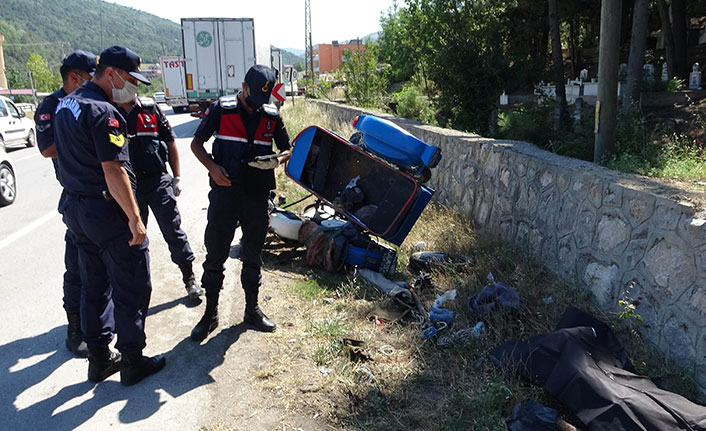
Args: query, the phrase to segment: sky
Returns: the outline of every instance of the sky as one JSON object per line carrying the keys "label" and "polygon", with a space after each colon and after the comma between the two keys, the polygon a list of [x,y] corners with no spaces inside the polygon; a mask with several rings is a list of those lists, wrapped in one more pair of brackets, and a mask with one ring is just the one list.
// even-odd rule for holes
{"label": "sky", "polygon": [[[239,0],[208,0],[186,1],[162,0],[107,0],[107,1],[147,12],[179,23],[181,18],[209,17],[254,18],[257,38],[265,37],[271,45],[282,48],[304,49],[304,0],[269,0],[265,1]],[[362,37],[381,30],[379,21],[382,13],[387,13],[394,0],[358,0],[354,1],[336,0],[311,0],[312,44],[329,43],[334,40],[341,41]]]}

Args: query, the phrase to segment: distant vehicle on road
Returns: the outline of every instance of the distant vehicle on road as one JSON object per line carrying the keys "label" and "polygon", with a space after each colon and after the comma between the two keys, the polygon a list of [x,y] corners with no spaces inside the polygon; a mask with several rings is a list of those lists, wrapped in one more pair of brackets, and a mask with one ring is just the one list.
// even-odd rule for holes
{"label": "distant vehicle on road", "polygon": [[166,103],[165,94],[164,92],[155,92],[153,96],[155,102],[160,103]]}
{"label": "distant vehicle on road", "polygon": [[188,111],[188,103],[186,94],[185,71],[184,73],[185,62],[181,56],[173,55],[169,56],[164,56],[160,57],[160,63],[161,67],[164,87],[164,93],[165,103],[171,107],[175,113],[180,113]]}
{"label": "distant vehicle on road", "polygon": [[5,206],[14,202],[16,195],[16,189],[15,172],[9,157],[2,146],[0,146],[0,206]]}
{"label": "distant vehicle on road", "polygon": [[24,145],[31,147],[36,145],[36,140],[35,125],[34,121],[26,117],[24,112],[15,105],[11,100],[4,96],[0,96],[0,147],[6,148],[15,145]]}

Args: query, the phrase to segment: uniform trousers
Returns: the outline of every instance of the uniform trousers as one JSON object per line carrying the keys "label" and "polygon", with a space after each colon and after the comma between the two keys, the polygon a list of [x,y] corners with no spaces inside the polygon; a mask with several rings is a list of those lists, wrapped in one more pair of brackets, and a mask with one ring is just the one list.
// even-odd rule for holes
{"label": "uniform trousers", "polygon": [[107,346],[111,340],[113,332],[117,333],[116,347],[122,354],[140,353],[146,345],[144,328],[151,292],[148,240],[137,246],[128,246],[132,235],[129,228],[127,218],[117,202],[101,198],[69,194],[60,205],[60,211],[66,224],[76,240],[82,289],[80,310],[83,338],[89,346]]}
{"label": "uniform trousers", "polygon": [[242,261],[241,284],[246,293],[246,298],[257,299],[257,293],[261,284],[261,253],[266,235],[269,222],[267,210],[268,192],[250,193],[244,193],[239,186],[221,187],[211,182],[212,188],[209,194],[209,204],[205,234],[205,245],[207,253],[203,268],[202,285],[206,291],[207,296],[217,295],[221,288],[224,279],[225,263],[229,255],[231,245],[236,228],[240,224],[242,231],[241,248],[240,252]]}
{"label": "uniform trousers", "polygon": [[181,227],[181,217],[177,205],[177,200],[173,190],[172,181],[173,177],[167,173],[161,173],[141,178],[137,181],[136,199],[143,223],[147,225],[149,213],[148,206],[154,215],[170,251],[172,261],[180,267],[193,261],[195,256],[188,242],[187,236]]}

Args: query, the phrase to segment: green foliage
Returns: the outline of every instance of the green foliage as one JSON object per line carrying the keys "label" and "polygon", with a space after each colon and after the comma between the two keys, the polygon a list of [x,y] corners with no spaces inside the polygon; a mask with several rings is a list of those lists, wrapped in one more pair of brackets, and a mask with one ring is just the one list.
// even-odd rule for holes
{"label": "green foliage", "polygon": [[390,65],[390,79],[394,82],[400,82],[408,80],[421,68],[421,47],[418,33],[415,29],[415,18],[410,10],[405,8],[400,9],[395,0],[387,15],[380,18],[382,32],[379,39],[380,60]]}
{"label": "green foliage", "polygon": [[343,52],[343,60],[342,69],[346,82],[345,95],[346,101],[364,107],[377,108],[382,106],[385,92],[386,82],[386,78],[382,72],[378,68],[377,57],[378,59],[378,49],[376,44],[370,41],[366,41],[364,49],[353,53],[347,50]]}
{"label": "green foliage", "polygon": [[40,92],[53,92],[62,85],[61,74],[52,72],[48,67],[47,61],[40,54],[32,53],[29,58],[26,65],[27,70],[32,73],[32,78],[35,89]]}
{"label": "green foliage", "polygon": [[421,40],[423,63],[428,66],[427,73],[439,90],[439,105],[446,113],[448,125],[461,130],[468,130],[487,135],[489,131],[489,118],[504,85],[503,73],[509,68],[510,60],[506,55],[506,43],[510,26],[505,17],[509,2],[498,0],[481,0],[470,2],[460,2],[453,0],[413,0],[408,2],[408,7],[414,19],[415,29]]}
{"label": "green foliage", "polygon": [[135,9],[97,0],[64,0],[60,1],[14,0],[3,0],[0,22],[0,32],[6,36],[4,51],[7,68],[18,73],[26,73],[25,65],[32,53],[37,53],[47,60],[49,69],[57,72],[63,57],[75,49],[82,49],[98,54],[108,46],[116,44],[124,45],[132,49],[140,55],[144,63],[156,63],[161,55],[181,53],[181,33],[179,24]]}
{"label": "green foliage", "polygon": [[138,84],[138,96],[153,97],[155,92],[163,92],[164,88],[163,79],[161,78],[151,79],[151,85],[148,86],[140,82]]}
{"label": "green foliage", "polygon": [[299,72],[302,72],[304,69],[304,63],[301,61],[297,61],[293,63],[293,67]]}
{"label": "green foliage", "polygon": [[398,116],[419,121],[426,124],[436,124],[433,110],[429,102],[428,98],[424,97],[416,86],[412,85],[405,85],[405,87],[400,91],[391,95],[393,101],[397,104],[396,111]]}
{"label": "green foliage", "polygon": [[526,141],[558,154],[590,161],[593,157],[594,136],[593,131],[593,110],[589,108],[583,109],[579,121],[569,120],[556,131],[553,125],[553,103],[528,103],[511,112],[500,115],[499,127],[501,138]]}
{"label": "green foliage", "polygon": [[680,90],[684,88],[684,80],[675,77],[667,81],[664,81],[660,79],[648,80],[641,80],[641,90],[644,92],[675,92]]}

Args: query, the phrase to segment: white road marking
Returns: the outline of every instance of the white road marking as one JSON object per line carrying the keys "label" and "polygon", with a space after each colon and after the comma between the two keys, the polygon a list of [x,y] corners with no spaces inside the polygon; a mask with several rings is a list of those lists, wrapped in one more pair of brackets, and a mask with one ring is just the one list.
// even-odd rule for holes
{"label": "white road marking", "polygon": [[35,153],[35,154],[17,159],[11,160],[17,163],[21,161],[33,158],[42,155],[39,153]]}
{"label": "white road marking", "polygon": [[19,230],[10,235],[6,238],[0,241],[0,250],[1,250],[26,235],[30,233],[55,217],[60,215],[55,208],[50,212]]}

